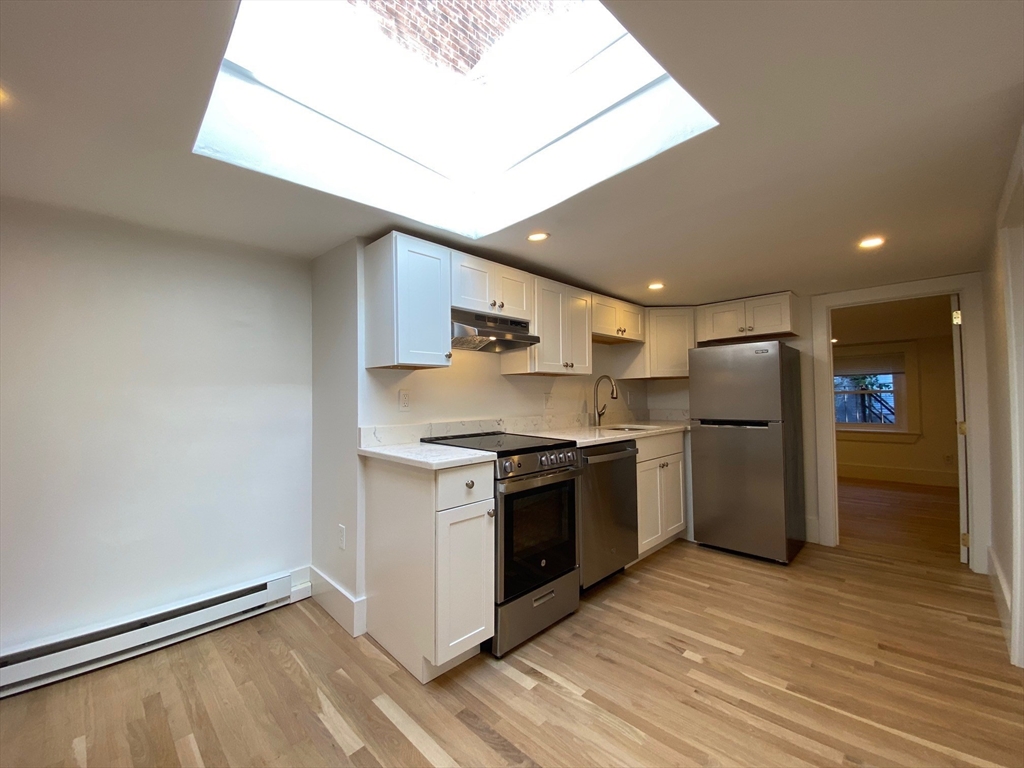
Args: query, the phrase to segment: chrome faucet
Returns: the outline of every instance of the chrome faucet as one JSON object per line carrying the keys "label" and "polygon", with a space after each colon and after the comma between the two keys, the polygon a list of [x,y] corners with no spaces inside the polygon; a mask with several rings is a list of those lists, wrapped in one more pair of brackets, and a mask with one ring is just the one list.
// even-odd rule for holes
{"label": "chrome faucet", "polygon": [[602,375],[596,381],[594,387],[594,410],[596,426],[600,428],[602,416],[606,413],[607,404],[598,408],[598,389],[601,382],[606,379],[611,383],[611,399],[618,399],[618,395],[616,382],[608,375]]}

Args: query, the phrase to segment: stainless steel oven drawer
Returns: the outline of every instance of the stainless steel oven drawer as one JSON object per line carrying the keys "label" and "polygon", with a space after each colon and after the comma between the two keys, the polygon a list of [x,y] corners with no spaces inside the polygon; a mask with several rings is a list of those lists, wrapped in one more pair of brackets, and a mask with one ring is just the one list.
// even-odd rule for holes
{"label": "stainless steel oven drawer", "polygon": [[580,582],[579,569],[575,569],[529,593],[496,608],[496,615],[492,653],[499,658],[520,644],[576,610],[579,605],[579,590]]}

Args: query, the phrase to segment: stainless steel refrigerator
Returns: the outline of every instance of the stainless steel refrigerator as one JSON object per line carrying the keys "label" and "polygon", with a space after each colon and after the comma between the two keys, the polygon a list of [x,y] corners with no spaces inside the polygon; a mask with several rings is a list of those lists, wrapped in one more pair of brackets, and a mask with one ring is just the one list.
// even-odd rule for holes
{"label": "stainless steel refrigerator", "polygon": [[694,539],[701,544],[789,563],[805,542],[799,351],[776,340],[695,348],[689,351],[693,511]]}

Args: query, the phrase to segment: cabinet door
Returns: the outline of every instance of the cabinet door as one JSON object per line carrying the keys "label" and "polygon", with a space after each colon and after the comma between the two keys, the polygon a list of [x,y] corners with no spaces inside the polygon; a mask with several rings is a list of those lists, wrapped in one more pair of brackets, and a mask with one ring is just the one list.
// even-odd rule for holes
{"label": "cabinet door", "polygon": [[746,332],[755,335],[786,333],[792,331],[791,314],[791,294],[783,293],[752,299],[745,301]]}
{"label": "cabinet door", "polygon": [[568,350],[568,359],[571,364],[570,373],[590,375],[592,371],[591,294],[576,290],[571,288],[567,288],[567,316],[565,344]]}
{"label": "cabinet door", "polygon": [[[497,300],[497,312],[502,315],[529,321],[533,321],[533,299],[536,279],[533,275],[498,264],[491,263],[492,298]],[[489,309],[491,313],[496,309]]]}
{"label": "cabinet door", "polygon": [[685,528],[684,497],[684,467],[683,454],[673,454],[660,461],[660,480],[662,528],[666,537],[676,534]]}
{"label": "cabinet door", "polygon": [[536,357],[535,371],[541,373],[568,373],[569,351],[566,344],[567,335],[565,325],[567,319],[566,288],[562,284],[541,278],[537,279],[537,326],[534,332],[540,337],[541,341],[533,347]]}
{"label": "cabinet door", "polygon": [[622,338],[637,341],[644,341],[644,313],[643,308],[633,305],[620,303],[618,309],[618,324],[624,329],[620,336]]}
{"label": "cabinet door", "polygon": [[436,638],[434,665],[440,665],[493,636],[494,624],[495,531],[494,518],[487,513],[494,510],[494,503],[492,499],[439,512],[436,518],[436,614],[435,618]]}
{"label": "cabinet door", "polygon": [[738,301],[702,307],[704,321],[703,326],[702,340],[713,340],[743,336],[746,332],[746,302]]}
{"label": "cabinet door", "polygon": [[396,337],[397,365],[427,365],[439,367],[450,365],[451,341],[451,286],[450,249],[404,235],[398,235],[396,239]]}
{"label": "cabinet door", "polygon": [[688,377],[688,351],[694,347],[693,310],[686,308],[671,308],[669,309],[651,309],[648,314],[649,322],[647,343],[650,347],[650,377]]}
{"label": "cabinet door", "polygon": [[453,250],[451,258],[452,286],[451,306],[478,312],[495,312],[490,302],[493,300],[492,289],[493,282],[490,274],[493,264],[477,257]]}
{"label": "cabinet door", "polygon": [[592,334],[616,337],[620,336],[618,331],[620,327],[617,309],[618,301],[596,294],[592,294]]}
{"label": "cabinet door", "polygon": [[641,553],[658,543],[662,539],[663,529],[661,510],[661,493],[660,486],[662,461],[654,460],[637,464],[638,518],[638,548]]}

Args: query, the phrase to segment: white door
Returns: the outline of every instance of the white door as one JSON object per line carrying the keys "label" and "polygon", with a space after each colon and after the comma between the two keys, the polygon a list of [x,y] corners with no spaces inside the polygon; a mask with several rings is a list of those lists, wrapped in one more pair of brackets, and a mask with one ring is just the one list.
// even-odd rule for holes
{"label": "white door", "polygon": [[619,324],[623,329],[622,338],[638,341],[644,341],[644,326],[643,319],[644,313],[642,308],[634,305],[624,304],[620,303],[618,310],[618,320]]}
{"label": "white door", "polygon": [[453,250],[451,258],[452,284],[451,306],[478,312],[493,312],[492,303],[492,283],[490,272],[493,264],[477,257]]}
{"label": "white door", "polygon": [[688,308],[672,308],[670,309],[650,309],[649,314],[648,343],[650,347],[651,372],[651,377],[688,377],[688,350],[694,347],[693,310]]}
{"label": "white door", "polygon": [[493,636],[494,623],[495,530],[493,513],[495,509],[493,499],[442,511],[437,514],[436,543],[436,641],[434,665],[440,665]]}
{"label": "white door", "polygon": [[404,235],[398,235],[396,239],[396,305],[397,365],[424,365],[441,367],[450,365],[451,343],[451,258],[449,249]]}
{"label": "white door", "polygon": [[684,469],[683,454],[673,454],[659,461],[661,472],[660,482],[662,525],[665,537],[673,535],[685,529],[684,496]]}
{"label": "white door", "polygon": [[789,294],[778,294],[745,301],[746,332],[755,335],[786,333],[792,330]]}
{"label": "white door", "polygon": [[566,347],[569,353],[570,373],[590,375],[592,371],[591,294],[567,287],[567,321],[564,333]]}
{"label": "white door", "polygon": [[642,553],[659,542],[662,537],[661,493],[660,486],[661,466],[662,460],[655,460],[642,462],[637,465],[638,521],[639,552]]}
{"label": "white door", "polygon": [[622,336],[618,331],[620,327],[618,315],[618,302],[613,299],[595,294],[592,295],[592,334],[616,337]]}
{"label": "white door", "polygon": [[566,345],[566,332],[564,326],[567,319],[566,296],[566,288],[562,284],[541,278],[537,278],[537,326],[534,332],[542,339],[534,348],[536,356],[536,372],[545,373],[568,373],[569,351]]}
{"label": "white door", "polygon": [[740,301],[707,306],[700,309],[704,319],[701,340],[712,340],[737,337],[746,334],[746,307],[745,302]]}
{"label": "white door", "polygon": [[[502,315],[529,321],[533,320],[533,301],[535,276],[498,264],[491,263],[492,292],[492,300],[497,299],[497,312]],[[495,308],[487,311],[495,312]]]}

